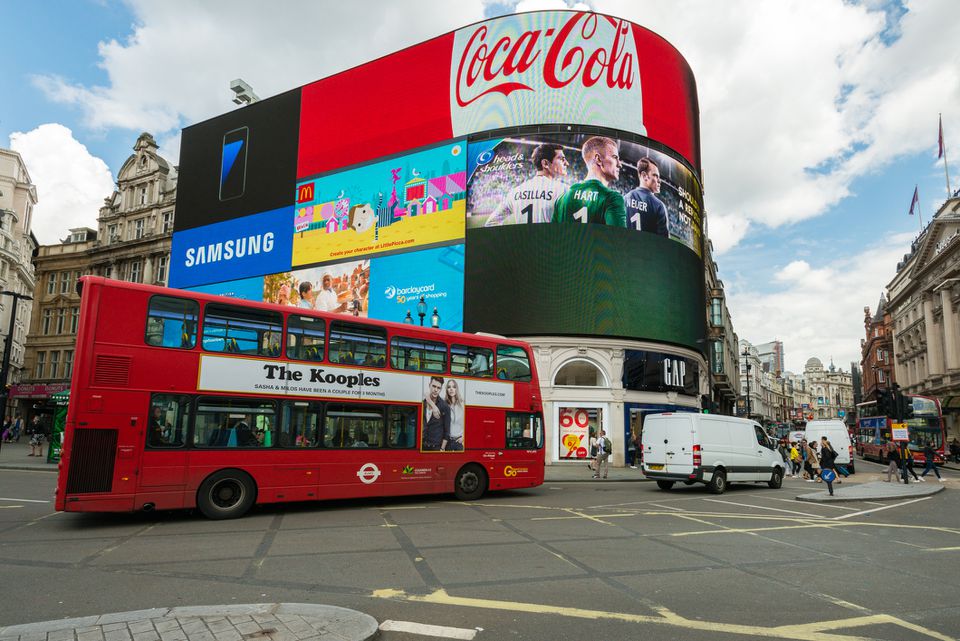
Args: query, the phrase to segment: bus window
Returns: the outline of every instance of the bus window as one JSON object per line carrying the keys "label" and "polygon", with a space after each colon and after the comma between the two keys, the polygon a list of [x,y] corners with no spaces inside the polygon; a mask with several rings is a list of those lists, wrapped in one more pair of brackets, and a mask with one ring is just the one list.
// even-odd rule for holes
{"label": "bus window", "polygon": [[390,356],[391,366],[396,369],[437,373],[446,373],[446,344],[398,336],[392,339]]}
{"label": "bus window", "polygon": [[497,378],[503,380],[520,381],[527,382],[531,381],[531,372],[529,360],[525,351],[519,347],[502,345],[498,345],[496,366],[497,370]]}
{"label": "bus window", "polygon": [[198,400],[194,424],[193,444],[197,447],[234,448],[247,448],[270,447],[274,440],[275,412],[273,402],[242,398],[213,398],[205,397]]}
{"label": "bus window", "polygon": [[413,448],[415,443],[416,424],[418,408],[403,406],[390,406],[389,409],[387,446],[392,448],[403,449]]}
{"label": "bus window", "polygon": [[318,362],[323,360],[324,349],[325,324],[323,319],[294,315],[288,316],[286,356],[291,359],[304,360]]}
{"label": "bus window", "polygon": [[316,447],[322,416],[322,403],[314,403],[303,401],[283,403],[283,421],[279,439],[279,447]]}
{"label": "bus window", "polygon": [[329,362],[370,367],[385,367],[386,361],[386,330],[382,328],[360,325],[337,321],[333,321],[330,327],[328,354]]}
{"label": "bus window", "polygon": [[[202,344],[207,351],[269,356],[279,354],[279,340],[282,330],[282,316],[276,312],[212,303],[205,307]],[[277,354],[270,354],[275,350]]]}
{"label": "bus window", "polygon": [[487,348],[453,344],[450,349],[451,357],[451,373],[455,375],[464,375],[489,378],[493,376],[492,364],[493,360],[493,351]]}
{"label": "bus window", "polygon": [[177,448],[184,446],[189,420],[190,396],[154,394],[151,400],[146,444],[149,449],[160,449]]}
{"label": "bus window", "polygon": [[384,412],[382,407],[378,406],[331,403],[327,405],[323,429],[322,443],[323,447],[336,449],[378,447],[384,447]]}
{"label": "bus window", "polygon": [[196,330],[199,311],[199,305],[196,301],[165,296],[152,296],[149,304],[145,334],[146,345],[174,348],[191,349],[196,345]]}
{"label": "bus window", "polygon": [[507,413],[506,420],[506,447],[510,449],[540,449],[543,444],[543,435],[542,420],[539,414]]}

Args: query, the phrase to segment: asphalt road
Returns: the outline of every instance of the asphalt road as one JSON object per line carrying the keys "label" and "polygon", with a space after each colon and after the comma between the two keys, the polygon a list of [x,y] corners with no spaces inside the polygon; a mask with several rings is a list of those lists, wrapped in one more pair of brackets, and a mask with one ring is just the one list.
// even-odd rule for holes
{"label": "asphalt road", "polygon": [[[948,491],[914,502],[825,505],[796,502],[793,498],[813,485],[789,478],[779,491],[758,485],[736,486],[718,497],[697,486],[661,491],[652,483],[551,483],[537,489],[490,495],[479,502],[463,503],[436,496],[260,508],[241,520],[214,522],[188,512],[127,515],[59,514],[52,510],[53,473],[0,470],[0,625],[163,606],[272,602],[300,602],[336,605],[366,612],[377,619],[448,627],[447,638],[592,640],[611,639],[881,639],[893,641],[957,638],[960,627],[960,474],[949,472]],[[423,635],[388,630],[379,637],[388,641],[430,638]],[[858,478],[865,480],[881,469],[875,464],[858,462]]]}

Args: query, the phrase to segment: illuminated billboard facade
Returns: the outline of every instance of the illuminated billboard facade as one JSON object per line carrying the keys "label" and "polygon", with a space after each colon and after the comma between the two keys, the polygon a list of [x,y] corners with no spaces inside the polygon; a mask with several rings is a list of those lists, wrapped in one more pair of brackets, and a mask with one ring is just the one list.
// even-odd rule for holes
{"label": "illuminated billboard facade", "polygon": [[[681,55],[657,34],[627,21],[589,12],[549,11],[513,15],[473,24],[346,71],[183,129],[177,208],[169,285],[357,316],[524,337],[532,342],[539,336],[629,342],[631,349],[647,350],[658,345],[700,358],[705,346],[703,245],[705,225],[700,177],[699,117],[694,77]],[[576,405],[605,426],[613,414],[610,406]],[[620,363],[601,379],[611,387]]]}

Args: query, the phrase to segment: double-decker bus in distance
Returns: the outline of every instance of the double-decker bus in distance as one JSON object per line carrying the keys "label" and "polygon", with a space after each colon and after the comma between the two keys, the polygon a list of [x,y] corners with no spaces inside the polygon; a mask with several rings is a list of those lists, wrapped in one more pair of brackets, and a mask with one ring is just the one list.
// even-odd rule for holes
{"label": "double-decker bus in distance", "polygon": [[[910,440],[908,445],[917,463],[925,463],[925,457],[922,451],[925,444],[930,441],[936,454],[936,462],[943,462],[945,431],[940,403],[936,398],[904,394],[905,400],[911,403],[913,410],[913,418],[906,420]],[[857,453],[863,458],[875,460],[886,464],[886,447],[891,441],[891,424],[897,420],[879,413],[876,400],[857,404],[858,420],[854,442]]]}
{"label": "double-decker bus in distance", "polygon": [[540,486],[544,478],[544,434],[539,382],[527,343],[483,334],[467,334],[130,283],[89,276],[81,279],[81,312],[56,499],[56,510],[114,512],[197,507],[205,516],[216,519],[241,517],[253,504],[454,492],[462,500],[478,499],[486,491]]}

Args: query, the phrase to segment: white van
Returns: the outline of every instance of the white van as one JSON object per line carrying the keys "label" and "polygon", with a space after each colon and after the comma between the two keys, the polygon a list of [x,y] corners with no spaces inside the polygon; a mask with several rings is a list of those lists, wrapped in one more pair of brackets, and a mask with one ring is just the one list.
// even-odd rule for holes
{"label": "white van", "polygon": [[853,449],[847,426],[841,419],[826,419],[824,420],[813,420],[806,423],[805,436],[808,442],[816,442],[819,448],[821,441],[821,437],[826,436],[838,454],[835,464],[841,465],[851,474],[855,473],[853,454]]}
{"label": "white van", "polygon": [[781,487],[784,474],[785,464],[774,442],[756,422],[736,417],[694,413],[664,413],[648,415],[645,420],[642,435],[643,461],[643,473],[656,481],[661,489],[668,490],[678,481],[686,484],[705,483],[712,493],[721,494],[730,482],[766,482],[773,489]]}

